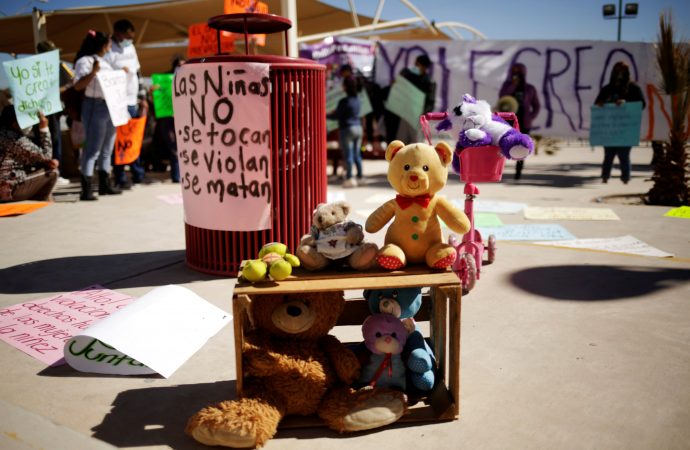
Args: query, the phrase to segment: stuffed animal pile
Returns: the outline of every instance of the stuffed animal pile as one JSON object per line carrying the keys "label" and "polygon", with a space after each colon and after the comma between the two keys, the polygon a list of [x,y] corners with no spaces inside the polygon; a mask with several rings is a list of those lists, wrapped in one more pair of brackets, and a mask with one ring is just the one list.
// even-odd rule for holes
{"label": "stuffed animal pile", "polygon": [[392,270],[400,269],[408,263],[425,263],[430,267],[436,269],[445,269],[456,260],[456,250],[444,242],[439,218],[443,220],[450,229],[460,234],[466,233],[470,227],[470,223],[466,215],[447,200],[437,194],[446,184],[448,176],[448,167],[451,163],[453,154],[447,143],[441,142],[434,147],[423,143],[415,143],[406,145],[400,141],[392,141],[387,148],[385,157],[389,164],[387,177],[390,184],[399,194],[378,208],[368,217],[365,227],[367,232],[374,233],[380,230],[393,219],[388,227],[385,237],[385,246],[378,251],[377,261],[380,266]]}

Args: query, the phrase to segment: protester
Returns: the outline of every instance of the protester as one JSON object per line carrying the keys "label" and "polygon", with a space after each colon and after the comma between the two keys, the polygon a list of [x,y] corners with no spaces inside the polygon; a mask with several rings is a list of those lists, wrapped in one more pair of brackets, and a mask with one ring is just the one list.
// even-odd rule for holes
{"label": "protester", "polygon": [[[346,176],[343,186],[347,188],[356,187],[363,177],[361,152],[360,147],[363,131],[359,115],[361,106],[358,94],[357,83],[354,77],[348,77],[343,80],[343,88],[346,92],[347,96],[339,101],[335,111],[326,116],[330,119],[337,120],[339,127],[339,142],[342,155],[345,162]],[[353,164],[357,167],[357,181],[353,177],[353,172],[352,168]]]}
{"label": "protester", "polygon": [[[405,68],[400,72],[400,76],[404,77],[423,93],[425,97],[422,114],[433,111],[435,100],[436,84],[431,80],[430,73],[432,63],[427,55],[423,54],[417,57],[413,66],[409,68]],[[396,138],[406,143],[422,141],[421,131],[418,123],[410,124],[399,118],[395,118],[392,120],[387,120],[386,125],[389,142]]]}
{"label": "protester", "polygon": [[[62,131],[61,124],[62,110],[47,116],[52,140],[52,154],[54,159],[62,162]],[[73,84],[74,73],[64,62],[59,62],[59,89],[61,95]],[[38,42],[37,47],[37,53],[43,53],[55,50],[58,50],[54,43],[49,40]],[[69,180],[59,177],[56,184],[59,185],[65,185],[69,184]]]}
{"label": "protester", "polygon": [[[531,84],[527,83],[526,78],[526,65],[519,63],[514,63],[511,68],[507,78],[504,82],[499,92],[499,97],[509,96],[514,98],[518,104],[516,115],[520,128],[521,132],[525,134],[529,134],[532,128],[533,121],[537,116],[540,110],[540,104],[538,94],[536,88]],[[516,162],[515,180],[520,179],[525,161],[521,160]]]}
{"label": "protester", "polygon": [[[642,91],[639,86],[630,80],[630,73],[628,65],[623,62],[617,62],[611,71],[609,83],[601,89],[595,100],[595,104],[600,107],[607,103],[614,103],[619,106],[627,102],[642,102],[642,110],[646,105]],[[620,164],[621,174],[621,180],[625,185],[629,182],[631,174],[631,166],[630,155],[631,147],[608,147],[604,146],[604,159],[602,165],[602,179],[605,184],[610,177],[614,159],[617,155]]]}
{"label": "protester", "polygon": [[[165,117],[156,119],[156,123],[154,133],[163,151],[161,156],[167,157],[170,162],[170,174],[172,183],[179,183],[180,179],[179,164],[174,124],[174,117]],[[187,62],[182,58],[179,57],[174,59],[169,73],[174,74],[180,66]],[[152,87],[155,91],[156,86]]]}
{"label": "protester", "polygon": [[89,30],[77,54],[75,64],[75,90],[84,90],[84,98],[82,106],[82,121],[85,131],[85,143],[81,158],[81,200],[97,200],[91,189],[91,181],[95,168],[96,161],[98,164],[99,186],[99,195],[121,194],[120,190],[111,185],[110,178],[111,161],[116,135],[116,130],[111,120],[109,110],[106,104],[101,86],[96,76],[100,70],[113,70],[112,66],[103,58],[110,47],[110,38],[102,32]]}
{"label": "protester", "polygon": [[13,106],[6,106],[0,115],[0,202],[31,200],[47,201],[52,199],[51,194],[59,176],[57,169],[60,162],[52,157],[52,145],[48,119],[39,111],[40,146],[35,144],[26,134],[31,132],[31,127],[24,132],[19,126]]}
{"label": "protester", "polygon": [[[114,69],[124,69],[127,73],[127,80],[126,101],[129,114],[133,118],[146,116],[148,105],[146,98],[146,91],[140,81],[140,64],[133,40],[135,36],[135,29],[132,23],[126,19],[120,19],[113,24],[112,45],[105,58]],[[133,183],[137,184],[145,181],[145,172],[140,156],[134,161],[129,164]],[[114,165],[115,182],[120,188],[129,189],[131,185],[127,178],[124,165]]]}

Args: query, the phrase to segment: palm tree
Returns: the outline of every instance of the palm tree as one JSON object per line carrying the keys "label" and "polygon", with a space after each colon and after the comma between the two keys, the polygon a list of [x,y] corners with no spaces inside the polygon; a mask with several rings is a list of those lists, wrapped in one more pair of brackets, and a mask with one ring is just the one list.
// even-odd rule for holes
{"label": "palm tree", "polygon": [[645,200],[648,204],[673,206],[690,205],[690,147],[688,143],[689,130],[687,128],[688,115],[690,111],[690,42],[673,42],[674,32],[670,13],[660,16],[660,27],[659,40],[656,50],[657,62],[662,78],[660,89],[671,98],[671,122],[668,138],[656,146],[653,179],[654,184],[647,194]]}

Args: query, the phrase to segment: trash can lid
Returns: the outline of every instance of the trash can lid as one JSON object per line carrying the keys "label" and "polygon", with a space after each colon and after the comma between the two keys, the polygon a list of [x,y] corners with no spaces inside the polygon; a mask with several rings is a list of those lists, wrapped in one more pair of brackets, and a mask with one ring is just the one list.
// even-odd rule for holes
{"label": "trash can lid", "polygon": [[249,13],[240,13],[236,14],[228,14],[211,17],[208,21],[208,26],[214,29],[242,34],[246,33],[251,34],[268,34],[286,31],[292,27],[292,23],[289,19],[273,14]]}

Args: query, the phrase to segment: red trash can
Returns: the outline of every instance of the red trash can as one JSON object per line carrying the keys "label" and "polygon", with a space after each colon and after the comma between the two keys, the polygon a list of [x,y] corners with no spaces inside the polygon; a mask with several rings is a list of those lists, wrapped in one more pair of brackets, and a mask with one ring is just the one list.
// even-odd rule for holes
{"label": "red trash can", "polygon": [[[271,242],[282,242],[288,246],[289,251],[294,252],[302,235],[309,232],[313,211],[318,204],[326,201],[327,184],[325,86],[325,66],[306,59],[271,55],[218,55],[190,60],[187,64],[214,63],[261,63],[269,65],[270,91],[270,175],[272,183],[270,228],[256,231],[240,231],[209,229],[188,224],[185,216],[186,262],[193,269],[211,274],[237,276],[242,260],[255,258],[262,245]],[[292,25],[288,19],[270,14],[229,14],[209,18],[208,25],[220,34],[221,30],[245,34],[245,43],[249,34],[284,32],[287,49],[287,31]]]}

